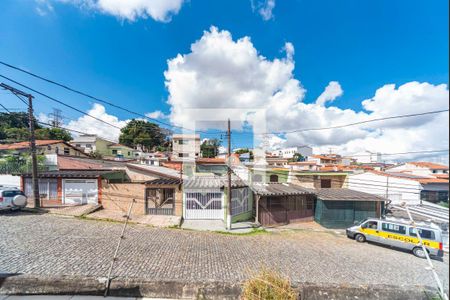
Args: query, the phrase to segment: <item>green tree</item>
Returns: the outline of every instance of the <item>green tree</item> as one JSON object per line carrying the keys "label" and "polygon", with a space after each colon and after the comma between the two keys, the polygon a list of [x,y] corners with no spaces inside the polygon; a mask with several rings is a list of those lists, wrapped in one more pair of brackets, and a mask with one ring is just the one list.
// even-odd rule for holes
{"label": "green tree", "polygon": [[29,130],[26,128],[5,128],[3,130],[6,139],[12,141],[12,142],[16,142],[27,141],[29,138]]}
{"label": "green tree", "polygon": [[[3,154],[0,158],[0,174],[12,174],[31,173],[32,168],[32,164],[31,157],[28,153],[17,153],[10,152]],[[37,155],[38,169],[40,171],[45,171],[45,155]]]}
{"label": "green tree", "polygon": [[305,161],[305,157],[301,154],[299,153],[295,153],[293,156],[293,158],[288,160],[290,162],[298,162]]}
{"label": "green tree", "polygon": [[247,148],[242,148],[244,149],[239,149],[235,151],[235,153],[240,155],[242,154],[249,153],[250,155],[250,159],[253,160],[254,156],[253,157],[253,152]]}
{"label": "green tree", "polygon": [[36,139],[41,140],[59,140],[68,141],[72,140],[72,138],[71,134],[67,131],[63,129],[59,128],[41,128],[43,129],[38,129],[35,131]]}
{"label": "green tree", "polygon": [[124,128],[121,129],[121,133],[119,139],[120,143],[129,147],[142,147],[143,150],[152,151],[157,148],[162,149],[166,149],[168,144],[167,135],[165,130],[163,130],[156,124],[141,120],[136,120],[132,119]]}
{"label": "green tree", "polygon": [[[0,139],[15,142],[27,141],[29,138],[29,133],[28,114],[24,112],[14,112],[12,113],[0,113]],[[59,128],[44,128],[38,124],[35,118],[35,131],[36,139],[41,140],[59,140],[70,141],[72,137],[69,132],[63,129]]]}
{"label": "green tree", "polygon": [[211,140],[206,140],[202,143],[201,147],[201,151],[202,157],[207,158],[213,158],[217,156],[219,151],[220,143],[221,142],[217,139],[209,139]]}

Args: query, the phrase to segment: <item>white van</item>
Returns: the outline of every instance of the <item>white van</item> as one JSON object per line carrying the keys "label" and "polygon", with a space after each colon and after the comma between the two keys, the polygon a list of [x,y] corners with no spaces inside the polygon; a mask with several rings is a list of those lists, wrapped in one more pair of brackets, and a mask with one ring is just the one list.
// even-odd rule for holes
{"label": "white van", "polygon": [[[418,257],[425,258],[426,256],[421,246],[415,230],[409,223],[400,221],[395,221],[373,218],[369,218],[358,225],[351,227],[346,230],[347,236],[354,239],[358,242],[363,242],[370,241],[394,247],[408,250]],[[433,256],[443,257],[443,245],[442,232],[440,229],[429,226],[418,225],[416,227],[429,254]]]}

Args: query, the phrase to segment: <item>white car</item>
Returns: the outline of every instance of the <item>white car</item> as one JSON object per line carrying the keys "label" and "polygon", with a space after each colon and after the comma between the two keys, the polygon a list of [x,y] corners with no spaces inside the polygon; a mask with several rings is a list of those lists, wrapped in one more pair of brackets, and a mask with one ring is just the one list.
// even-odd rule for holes
{"label": "white car", "polygon": [[24,193],[20,190],[16,188],[1,187],[0,185],[0,210],[16,210],[24,208],[27,204],[27,198]]}

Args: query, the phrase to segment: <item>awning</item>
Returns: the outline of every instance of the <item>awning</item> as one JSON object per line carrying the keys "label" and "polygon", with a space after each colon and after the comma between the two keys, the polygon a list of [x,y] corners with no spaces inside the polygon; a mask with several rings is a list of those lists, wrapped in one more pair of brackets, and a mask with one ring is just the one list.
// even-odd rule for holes
{"label": "awning", "polygon": [[314,194],[311,190],[293,184],[273,183],[266,184],[252,184],[251,188],[257,195],[262,196],[282,196],[299,195],[303,195]]}
{"label": "awning", "polygon": [[314,191],[318,199],[324,201],[373,201],[380,202],[389,201],[389,199],[375,195],[362,192],[354,190],[343,188],[324,188],[322,189],[318,189]]}

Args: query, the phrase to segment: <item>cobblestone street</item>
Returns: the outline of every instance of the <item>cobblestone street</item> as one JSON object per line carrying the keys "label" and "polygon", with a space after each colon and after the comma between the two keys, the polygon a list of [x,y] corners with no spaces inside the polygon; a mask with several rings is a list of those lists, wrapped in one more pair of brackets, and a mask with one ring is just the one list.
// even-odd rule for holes
{"label": "cobblestone street", "polygon": [[[119,258],[114,271],[114,275],[124,277],[135,277],[159,280],[179,280],[191,282],[208,281],[241,281],[251,270],[255,270],[264,265],[278,270],[291,277],[294,281],[320,283],[379,284],[406,285],[424,285],[435,286],[430,272],[425,270],[426,261],[415,257],[411,254],[370,244],[359,244],[345,237],[331,234],[306,231],[263,234],[248,236],[235,236],[212,233],[187,231],[171,229],[156,229],[135,225],[128,228],[119,254]],[[65,218],[56,216],[11,213],[0,215],[0,273],[18,273],[52,275],[80,275],[104,277],[107,273],[118,237],[122,228],[122,224]],[[438,272],[448,288],[448,256],[446,255],[444,262],[433,260]]]}

